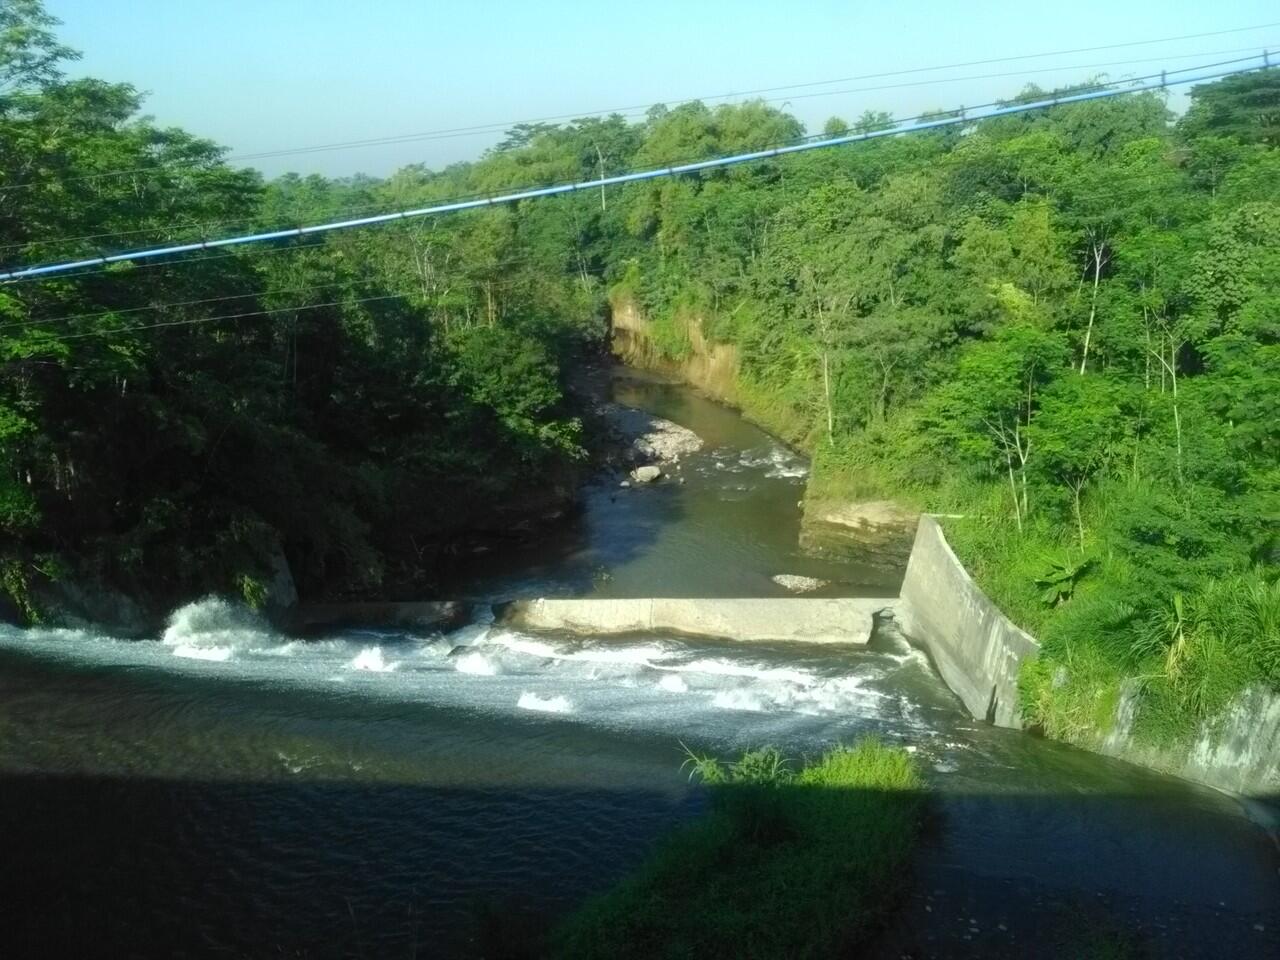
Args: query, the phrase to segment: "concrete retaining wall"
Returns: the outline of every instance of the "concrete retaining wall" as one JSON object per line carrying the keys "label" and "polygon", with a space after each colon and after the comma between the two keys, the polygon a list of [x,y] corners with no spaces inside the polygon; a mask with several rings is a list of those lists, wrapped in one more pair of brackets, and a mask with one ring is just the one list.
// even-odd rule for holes
{"label": "concrete retaining wall", "polygon": [[1126,683],[1110,729],[1097,748],[1103,753],[1235,793],[1273,798],[1280,795],[1280,695],[1261,687],[1249,687],[1233,700],[1220,716],[1203,725],[1189,745],[1163,748],[1135,741],[1132,732],[1138,709],[1138,690],[1134,683]]}
{"label": "concrete retaining wall", "polygon": [[709,599],[648,598],[640,599],[541,599],[506,603],[496,610],[500,622],[531,629],[550,629],[593,634],[613,634],[664,631],[745,641],[798,641],[824,643],[865,644],[870,637],[875,613],[894,609],[894,599],[855,598]]}
{"label": "concrete retaining wall", "polygon": [[[1022,728],[1017,696],[1017,675],[1022,661],[1039,653],[1037,641],[1006,618],[971,579],[947,543],[937,519],[928,515],[921,517],[903,585],[897,618],[905,634],[929,652],[944,680],[974,716],[1004,727]],[[1097,731],[1096,741],[1079,744],[1101,753],[1238,794],[1273,797],[1280,794],[1280,696],[1260,687],[1242,692],[1219,717],[1204,725],[1191,742],[1177,747],[1157,747],[1135,741],[1132,734],[1139,702],[1135,685],[1126,684],[1109,731]]]}
{"label": "concrete retaining wall", "polygon": [[1017,695],[1017,676],[1022,661],[1039,653],[1037,641],[1012,623],[977,586],[951,550],[936,519],[926,514],[920,519],[901,592],[898,620],[905,634],[928,651],[945,681],[974,716],[1003,727],[1022,728]]}

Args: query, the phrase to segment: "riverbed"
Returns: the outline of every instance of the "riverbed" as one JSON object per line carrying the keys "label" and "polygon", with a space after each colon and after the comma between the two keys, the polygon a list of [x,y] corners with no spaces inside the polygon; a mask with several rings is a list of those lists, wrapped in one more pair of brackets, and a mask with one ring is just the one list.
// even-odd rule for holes
{"label": "riverbed", "polygon": [[666,829],[701,810],[702,798],[681,769],[684,747],[725,753],[770,743],[797,759],[869,733],[912,750],[938,796],[911,897],[875,949],[880,955],[1033,956],[1054,925],[1093,924],[1136,930],[1164,956],[1266,955],[1275,947],[1280,891],[1275,848],[1230,796],[969,718],[921,653],[885,624],[866,648],[730,643],[659,635],[610,639],[521,633],[490,622],[484,603],[517,595],[770,596],[785,593],[770,577],[783,572],[823,578],[827,595],[883,595],[887,584],[874,568],[806,557],[797,549],[805,460],[733,413],[675,384],[624,374],[613,379],[613,398],[689,426],[706,441],[655,486],[623,488],[618,473],[598,476],[583,491],[581,511],[570,526],[539,545],[474,561],[455,575],[456,594],[478,602],[475,621],[449,633],[368,627],[303,640],[280,635],[243,610],[212,598],[175,611],[163,636],[132,642],[85,630],[0,630],[0,826],[12,892],[4,899],[0,946],[8,955],[115,955],[121,946],[141,956],[476,957],[534,938],[556,915],[628,872]]}

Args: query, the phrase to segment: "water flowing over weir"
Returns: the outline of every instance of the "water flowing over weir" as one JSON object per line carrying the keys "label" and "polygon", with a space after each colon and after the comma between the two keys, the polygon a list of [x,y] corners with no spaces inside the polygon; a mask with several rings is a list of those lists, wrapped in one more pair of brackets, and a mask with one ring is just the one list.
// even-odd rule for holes
{"label": "water flowing over weir", "polygon": [[795,551],[804,462],[729,412],[672,385],[628,378],[616,385],[617,398],[692,427],[707,443],[656,487],[624,490],[610,477],[588,487],[581,522],[555,542],[460,573],[459,588],[479,601],[474,621],[449,631],[397,628],[330,629],[308,640],[283,635],[235,605],[208,599],[176,610],[161,637],[130,642],[83,630],[0,629],[0,823],[10,868],[32,894],[0,924],[0,947],[14,954],[93,955],[106,943],[129,943],[139,955],[483,955],[490,917],[517,926],[564,909],[625,873],[665,829],[700,810],[701,799],[680,770],[680,744],[724,753],[771,742],[797,758],[869,733],[914,751],[938,795],[941,830],[921,857],[922,901],[905,904],[901,928],[888,931],[885,955],[900,956],[943,910],[1006,925],[1012,955],[1025,955],[1044,912],[1106,902],[1110,916],[1141,921],[1185,956],[1264,955],[1277,927],[1275,851],[1228,796],[971,719],[922,655],[883,621],[865,645],[729,641],[664,632],[608,636],[525,629],[489,617],[487,601],[522,596],[784,596],[771,576],[796,573],[829,581],[825,596],[883,596],[886,587],[856,566],[811,559]]}

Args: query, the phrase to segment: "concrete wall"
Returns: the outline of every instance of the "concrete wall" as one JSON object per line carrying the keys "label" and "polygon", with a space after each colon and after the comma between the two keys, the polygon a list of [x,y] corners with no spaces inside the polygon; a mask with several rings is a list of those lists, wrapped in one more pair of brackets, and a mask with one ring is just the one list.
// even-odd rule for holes
{"label": "concrete wall", "polygon": [[[1020,663],[1040,652],[1036,640],[1009,621],[975,584],[951,550],[935,517],[921,517],[903,585],[897,617],[904,633],[929,652],[944,680],[974,716],[1006,727],[1021,728],[1016,685]],[[1139,705],[1136,686],[1129,684],[1124,689],[1108,732],[1098,731],[1095,742],[1079,744],[1117,758],[1239,794],[1272,797],[1280,795],[1280,695],[1259,687],[1242,692],[1221,715],[1203,726],[1189,744],[1162,748],[1136,742],[1132,733]]]}
{"label": "concrete wall", "polygon": [[1004,727],[1022,728],[1022,721],[1018,710],[1017,677],[1022,660],[1038,655],[1039,647],[1034,639],[1011,622],[977,586],[951,550],[936,519],[926,514],[920,519],[901,592],[898,620],[905,634],[928,651],[944,680],[974,716]]}
{"label": "concrete wall", "polygon": [[531,629],[550,629],[597,634],[637,633],[656,630],[745,641],[799,641],[825,643],[866,644],[871,634],[874,614],[895,608],[895,599],[852,598],[708,599],[648,598],[640,599],[541,599],[503,604],[497,611],[500,622]]}
{"label": "concrete wall", "polygon": [[1134,741],[1132,732],[1138,709],[1137,687],[1131,683],[1125,686],[1111,728],[1099,745],[1100,752],[1235,793],[1271,797],[1280,796],[1280,695],[1261,687],[1247,688],[1216,718],[1202,727],[1189,745],[1163,749]]}

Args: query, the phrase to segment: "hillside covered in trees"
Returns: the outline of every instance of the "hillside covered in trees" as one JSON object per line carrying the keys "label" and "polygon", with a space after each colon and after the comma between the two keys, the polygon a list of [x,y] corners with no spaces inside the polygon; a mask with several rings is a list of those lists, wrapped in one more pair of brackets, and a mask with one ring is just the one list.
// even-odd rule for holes
{"label": "hillside covered in trees", "polygon": [[[735,391],[748,413],[815,455],[811,495],[895,499],[953,515],[947,531],[985,589],[1044,644],[1045,657],[1022,678],[1028,714],[1054,736],[1086,741],[1113,711],[1123,679],[1139,679],[1151,738],[1176,737],[1252,682],[1280,686],[1280,604],[1276,527],[1280,500],[1280,75],[1271,70],[1196,88],[1181,119],[1150,92],[664,180],[457,215],[0,286],[0,525],[4,586],[17,606],[38,617],[30,587],[50,577],[89,580],[169,599],[217,589],[259,600],[282,553],[304,591],[364,595],[432,583],[456,538],[548,509],[530,490],[569,489],[587,442],[565,386],[574,361],[607,341],[609,297],[627,299],[646,315],[659,353],[678,362],[701,338],[735,348]],[[218,146],[140,117],[141,97],[130,86],[64,78],[70,58],[34,0],[0,2],[0,259],[14,265],[385,211],[788,143],[805,132],[793,117],[765,104],[656,106],[637,124],[618,116],[516,128],[478,161],[435,171],[412,165],[385,179],[262,178],[226,163]],[[884,128],[893,119],[871,111],[827,130]]]}

